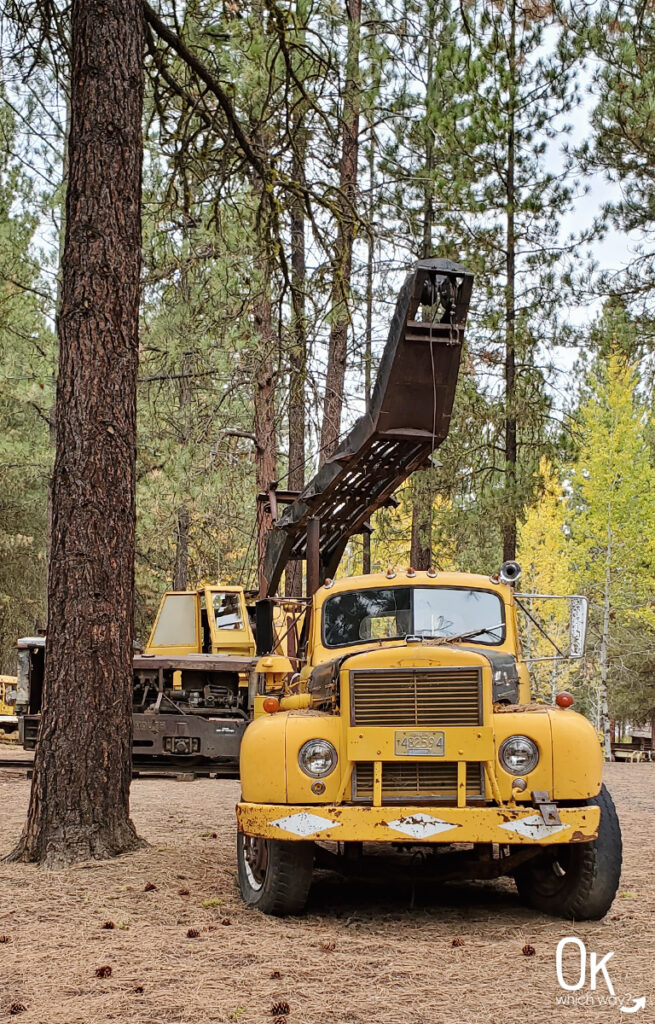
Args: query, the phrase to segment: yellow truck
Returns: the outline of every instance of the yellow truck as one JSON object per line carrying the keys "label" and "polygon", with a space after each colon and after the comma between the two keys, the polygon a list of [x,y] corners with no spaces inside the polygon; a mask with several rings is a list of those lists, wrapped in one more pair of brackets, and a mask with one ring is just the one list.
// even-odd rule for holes
{"label": "yellow truck", "polygon": [[434,876],[449,878],[514,876],[521,897],[538,909],[576,919],[597,918],[606,914],[617,890],[621,865],[621,839],[614,806],[602,783],[602,752],[592,724],[570,708],[566,695],[558,705],[531,704],[529,680],[518,637],[515,596],[511,585],[476,574],[408,571],[324,582],[315,595],[309,625],[308,654],[290,710],[284,710],[286,695],[269,693],[265,702],[270,713],[248,727],[241,745],[242,798],[237,807],[239,884],[246,903],[274,915],[301,911],[308,895],[314,859],[351,844],[381,843],[413,854],[420,847],[431,854]]}
{"label": "yellow truck", "polygon": [[[535,628],[532,597],[514,592],[521,568],[511,561],[491,576],[442,572],[429,568],[334,579],[349,536],[370,528],[370,513],[384,505],[407,474],[425,464],[448,430],[472,281],[466,269],[442,259],[416,263],[401,290],[369,412],[356,423],[335,454],[272,527],[262,566],[261,622],[289,559],[306,559],[307,593],[312,603],[299,644],[300,672],[282,687],[261,683],[258,699],[262,712],[243,734],[240,763],[242,795],[237,807],[238,880],[245,904],[277,916],[303,911],[315,864],[345,869],[371,850],[404,860],[408,873],[424,870],[437,880],[513,876],[522,899],[537,909],[575,919],[600,918],[608,911],[619,883],[622,838],[612,800],[602,784],[602,751],[591,723],[571,709],[572,696],[559,693],[553,705],[531,703],[529,673],[518,635],[517,608],[522,608]],[[557,646],[556,657],[583,654],[587,602],[569,598],[569,650]]]}
{"label": "yellow truck", "polygon": [[[263,661],[257,657],[246,594],[242,586],[206,585],[193,590],[165,592],[150,635],[142,651],[136,652],[133,662],[133,760],[140,766],[155,759],[169,763],[209,764],[236,772],[242,735],[252,716],[260,674],[271,686],[293,670],[290,662],[275,652]],[[17,686],[20,739],[28,750],[36,746],[42,697],[46,637],[24,637],[18,641],[18,677]],[[282,622],[288,602],[276,603],[278,630]]]}
{"label": "yellow truck", "polygon": [[14,732],[17,728],[18,719],[16,713],[17,679],[15,676],[5,675],[0,675],[0,732],[7,733]]}

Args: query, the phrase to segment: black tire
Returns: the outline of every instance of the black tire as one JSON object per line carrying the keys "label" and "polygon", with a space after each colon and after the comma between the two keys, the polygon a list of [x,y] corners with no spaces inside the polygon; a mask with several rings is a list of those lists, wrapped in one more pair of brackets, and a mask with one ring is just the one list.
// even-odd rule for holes
{"label": "black tire", "polygon": [[267,840],[238,833],[237,839],[237,853],[238,877],[241,894],[247,906],[275,916],[284,916],[302,913],[305,908],[312,878],[314,853],[312,843],[300,841]]}
{"label": "black tire", "polygon": [[619,823],[614,804],[604,785],[597,796],[586,801],[586,805],[599,806],[601,810],[598,836],[593,842],[556,845],[545,849],[543,854],[528,862],[515,873],[515,881],[520,897],[524,903],[548,914],[576,920],[597,920],[605,916],[612,904],[619,884],[622,860],[622,843]]}

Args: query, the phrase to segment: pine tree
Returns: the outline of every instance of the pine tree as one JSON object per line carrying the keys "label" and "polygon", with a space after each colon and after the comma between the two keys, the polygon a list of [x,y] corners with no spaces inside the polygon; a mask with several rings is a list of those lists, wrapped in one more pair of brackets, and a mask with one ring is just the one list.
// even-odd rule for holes
{"label": "pine tree", "polygon": [[636,627],[643,638],[652,615],[651,603],[655,578],[655,476],[647,437],[648,415],[638,396],[638,377],[636,368],[615,351],[606,358],[599,356],[591,372],[588,394],[579,411],[580,447],[572,475],[572,562],[574,579],[592,603],[591,654],[599,676],[594,684],[597,699],[596,718],[603,736],[606,757],[610,759],[610,714],[612,690],[620,674],[622,656],[629,654]]}
{"label": "pine tree", "polygon": [[62,263],[62,298],[58,322],[60,358],[57,392],[57,443],[53,483],[52,542],[48,570],[48,623],[43,706],[27,824],[13,858],[56,865],[117,855],[140,845],[128,813],[131,772],[131,731],[134,579],[136,407],[141,226],[142,112],[143,106],[142,9],[138,1],[107,4],[102,10],[75,0],[72,7],[70,168],[66,202],[66,233]]}
{"label": "pine tree", "polygon": [[[468,173],[471,199],[472,267],[478,271],[477,285],[482,317],[476,332],[481,342],[474,355],[482,372],[489,374],[493,433],[491,495],[503,539],[503,559],[515,558],[517,524],[523,506],[531,500],[540,456],[548,453],[547,419],[550,406],[546,384],[549,368],[546,346],[555,333],[560,315],[556,272],[563,248],[559,238],[559,220],[571,203],[571,189],[566,165],[554,171],[547,142],[567,131],[563,118],[577,100],[573,75],[576,54],[563,34],[555,48],[545,48],[545,29],[554,22],[551,4],[512,0],[504,5],[475,4],[471,17],[476,47],[468,81],[470,120],[462,142],[471,155]],[[502,375],[500,388],[493,378]]]}
{"label": "pine tree", "polygon": [[[619,293],[652,318],[652,295],[655,282],[655,186],[652,169],[655,163],[655,11],[649,0],[604,0],[599,6],[593,5],[578,25],[581,47],[594,55],[591,93],[597,101],[591,116],[592,138],[580,147],[578,154],[586,171],[600,171],[618,185],[620,198],[604,204],[598,226],[604,231],[611,227],[640,233],[633,248],[634,256],[623,274],[602,274],[600,287],[612,293]],[[652,325],[649,329],[652,346]]]}

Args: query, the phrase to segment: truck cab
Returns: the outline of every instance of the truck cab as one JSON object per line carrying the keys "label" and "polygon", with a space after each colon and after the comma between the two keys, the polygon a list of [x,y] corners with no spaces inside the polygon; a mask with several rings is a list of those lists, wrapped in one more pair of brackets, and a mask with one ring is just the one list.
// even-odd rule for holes
{"label": "truck cab", "polygon": [[517,620],[517,600],[508,570],[492,576],[412,570],[326,581],[315,593],[306,638],[305,663],[292,686],[267,695],[266,714],[248,726],[241,747],[242,798],[237,808],[239,880],[245,903],[272,914],[299,913],[307,900],[314,862],[338,864],[339,854],[362,853],[371,842],[407,854],[423,848],[438,879],[513,876],[522,897],[535,908],[580,919],[604,916],[618,887],[621,858],[620,834],[612,801],[602,786],[602,753],[591,723],[571,709],[569,694],[553,705],[531,703],[529,671],[522,653]]}
{"label": "truck cab", "polygon": [[9,733],[13,732],[17,729],[18,723],[18,718],[16,712],[17,690],[17,677],[6,675],[0,675],[0,732]]}
{"label": "truck cab", "polygon": [[255,656],[255,641],[249,619],[244,590],[239,586],[203,586],[194,591],[169,591],[164,594],[149,638],[144,648],[144,653],[156,655],[226,654],[246,656]]}

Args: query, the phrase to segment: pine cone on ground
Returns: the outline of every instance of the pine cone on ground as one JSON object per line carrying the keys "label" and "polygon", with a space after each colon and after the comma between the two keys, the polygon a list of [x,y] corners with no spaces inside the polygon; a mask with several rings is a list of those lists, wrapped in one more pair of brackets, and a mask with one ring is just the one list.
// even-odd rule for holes
{"label": "pine cone on ground", "polygon": [[287,1016],[290,1012],[289,1004],[285,1001],[280,1001],[273,1005],[270,1012],[273,1017]]}

